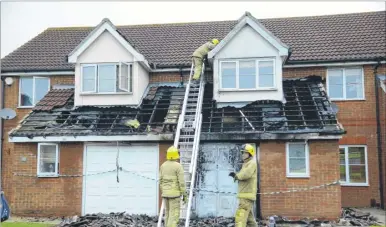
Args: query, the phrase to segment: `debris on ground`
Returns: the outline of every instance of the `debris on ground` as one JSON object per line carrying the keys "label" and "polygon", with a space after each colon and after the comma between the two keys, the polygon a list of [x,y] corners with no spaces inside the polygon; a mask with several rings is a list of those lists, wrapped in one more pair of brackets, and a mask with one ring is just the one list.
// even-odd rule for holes
{"label": "debris on ground", "polygon": [[345,208],[343,209],[342,210],[341,219],[339,224],[341,224],[347,226],[381,226],[376,217],[372,216],[369,212],[364,212],[358,209],[352,208]]}

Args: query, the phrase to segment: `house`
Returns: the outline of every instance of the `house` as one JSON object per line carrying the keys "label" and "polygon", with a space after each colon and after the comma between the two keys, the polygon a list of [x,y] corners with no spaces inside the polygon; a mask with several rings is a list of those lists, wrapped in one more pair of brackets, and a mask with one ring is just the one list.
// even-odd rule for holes
{"label": "house", "polygon": [[[14,109],[17,113],[15,119],[4,121],[2,152],[2,183],[13,212],[20,215],[67,215],[119,211],[157,215],[161,204],[157,181],[159,165],[164,161],[167,148],[172,146],[184,100],[191,64],[190,56],[197,47],[215,37],[221,41],[216,48],[209,53],[205,71],[201,112],[202,116],[197,169],[196,192],[192,211],[199,216],[233,216],[237,205],[236,196],[220,192],[237,192],[237,186],[227,174],[239,168],[239,145],[250,142],[256,147],[259,166],[259,194],[255,210],[263,217],[274,214],[295,218],[309,217],[335,220],[340,214],[341,207],[385,206],[385,123],[385,90],[386,60],[385,11],[376,12],[258,20],[247,12],[239,20],[168,24],[116,26],[106,18],[95,27],[49,28],[1,60],[1,78],[13,78],[4,85],[3,107]],[[129,127],[126,122],[137,119],[140,127]],[[295,190],[300,192],[275,193]]]}

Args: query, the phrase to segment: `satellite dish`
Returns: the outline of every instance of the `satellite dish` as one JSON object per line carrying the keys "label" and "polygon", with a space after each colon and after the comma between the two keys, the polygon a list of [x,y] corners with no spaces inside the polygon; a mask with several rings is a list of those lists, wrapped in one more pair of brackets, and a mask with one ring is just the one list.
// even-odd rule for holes
{"label": "satellite dish", "polygon": [[8,85],[12,85],[13,82],[13,78],[11,77],[6,77],[5,79],[5,83]]}
{"label": "satellite dish", "polygon": [[7,108],[0,110],[0,117],[7,120],[9,119],[13,119],[16,115],[16,112],[14,110]]}
{"label": "satellite dish", "polygon": [[339,109],[337,105],[335,103],[331,103],[331,108],[332,110],[335,114],[338,113]]}

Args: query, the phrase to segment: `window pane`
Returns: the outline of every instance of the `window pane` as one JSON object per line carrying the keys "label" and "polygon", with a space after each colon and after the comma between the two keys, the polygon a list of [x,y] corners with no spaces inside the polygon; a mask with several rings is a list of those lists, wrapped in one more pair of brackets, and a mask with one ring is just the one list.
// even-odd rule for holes
{"label": "window pane", "polygon": [[47,93],[49,89],[49,78],[35,78],[35,97],[34,104],[38,103]]}
{"label": "window pane", "polygon": [[259,87],[273,87],[274,85],[273,65],[273,61],[262,61],[260,62],[259,63]]}
{"label": "window pane", "polygon": [[328,73],[328,85],[329,89],[328,92],[330,97],[333,98],[343,98],[343,71],[341,70],[329,70]]}
{"label": "window pane", "polygon": [[54,145],[42,145],[40,148],[40,162],[39,160],[40,172],[43,173],[55,173],[57,172],[56,167],[56,146]]}
{"label": "window pane", "polygon": [[255,88],[256,82],[256,74],[255,61],[240,61],[239,64],[239,88],[243,89],[250,88]]}
{"label": "window pane", "polygon": [[366,183],[366,170],[364,165],[351,165],[349,166],[350,178],[350,183]]}
{"label": "window pane", "polygon": [[289,161],[289,167],[290,173],[306,173],[306,160],[305,158],[301,159],[297,158],[296,159],[290,158]]}
{"label": "window pane", "polygon": [[346,180],[346,166],[344,165],[340,165],[340,180],[345,182]]}
{"label": "window pane", "polygon": [[236,88],[236,63],[234,62],[223,62],[225,63],[221,63],[222,84],[222,88]]}
{"label": "window pane", "polygon": [[95,91],[95,77],[96,79],[95,70],[95,66],[87,66],[82,68],[82,91],[86,92]]}
{"label": "window pane", "polygon": [[98,73],[99,81],[98,92],[115,92],[116,88],[116,65],[99,65],[98,68]]}
{"label": "window pane", "polygon": [[289,144],[289,157],[292,158],[305,158],[305,145],[303,144]]}
{"label": "window pane", "polygon": [[129,83],[128,85],[129,74],[128,76],[129,71],[128,69],[128,65],[122,63],[121,66],[121,71],[119,77],[119,87],[120,91],[128,91]]}
{"label": "window pane", "polygon": [[349,160],[349,164],[365,164],[365,154],[364,147],[349,147],[348,150]]}
{"label": "window pane", "polygon": [[[360,75],[347,75],[346,73],[346,98],[363,98],[363,89],[362,76]],[[346,72],[348,71],[347,69]]]}
{"label": "window pane", "polygon": [[23,106],[32,106],[33,104],[33,78],[31,77],[29,78],[21,78],[20,81],[21,85],[20,86],[20,105]]}
{"label": "window pane", "polygon": [[340,148],[339,150],[340,154],[340,164],[345,165],[345,149],[344,148]]}

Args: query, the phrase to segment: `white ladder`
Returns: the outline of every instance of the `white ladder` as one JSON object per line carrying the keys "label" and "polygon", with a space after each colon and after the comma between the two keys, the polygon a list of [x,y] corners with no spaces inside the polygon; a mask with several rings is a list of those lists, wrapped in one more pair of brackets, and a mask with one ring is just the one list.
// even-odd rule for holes
{"label": "white ladder", "polygon": [[[199,145],[201,130],[202,115],[201,113],[203,100],[204,88],[205,87],[204,76],[205,64],[203,63],[200,79],[199,83],[192,83],[192,78],[194,71],[194,65],[192,64],[188,83],[186,87],[183,106],[178,121],[174,143],[174,146],[179,148],[180,154],[180,162],[183,166],[186,185],[186,188],[189,192],[189,196],[188,205],[181,205],[181,218],[186,218],[185,227],[189,226],[191,210],[193,199],[194,188],[196,175],[196,170]],[[164,200],[163,199],[159,214],[157,227],[161,227],[162,220],[165,206]]]}

